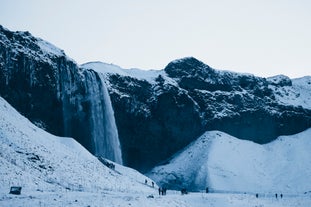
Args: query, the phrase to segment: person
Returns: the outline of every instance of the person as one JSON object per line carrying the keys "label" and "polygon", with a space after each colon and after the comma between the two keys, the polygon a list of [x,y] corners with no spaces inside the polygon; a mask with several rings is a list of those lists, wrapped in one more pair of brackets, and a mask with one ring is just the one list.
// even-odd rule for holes
{"label": "person", "polygon": [[256,198],[258,198],[258,193],[256,193]]}
{"label": "person", "polygon": [[208,187],[206,187],[206,193],[210,192],[209,191]]}
{"label": "person", "polygon": [[281,200],[283,196],[283,195],[284,194],[280,194]]}
{"label": "person", "polygon": [[277,192],[275,195],[276,199],[278,196]]}
{"label": "person", "polygon": [[145,179],[145,183],[147,186],[147,179]]}
{"label": "person", "polygon": [[160,186],[158,189],[159,195],[161,195],[162,190]]}
{"label": "person", "polygon": [[154,182],[152,182],[152,188],[154,188]]}

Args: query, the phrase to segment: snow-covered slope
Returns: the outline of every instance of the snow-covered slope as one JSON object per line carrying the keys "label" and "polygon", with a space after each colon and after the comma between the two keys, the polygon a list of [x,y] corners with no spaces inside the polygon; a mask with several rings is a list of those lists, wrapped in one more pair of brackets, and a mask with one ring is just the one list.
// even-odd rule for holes
{"label": "snow-covered slope", "polygon": [[0,192],[8,192],[10,186],[22,186],[24,192],[39,191],[50,191],[50,192],[67,190],[89,192],[107,191],[120,192],[153,192],[150,187],[144,185],[144,180],[149,179],[134,170],[119,165],[115,163],[115,170],[110,169],[103,164],[72,138],[64,138],[54,136],[33,125],[30,121],[22,116],[14,109],[0,96]]}
{"label": "snow-covered slope", "polygon": [[141,80],[145,80],[149,82],[154,83],[155,82],[155,78],[159,75],[163,75],[166,73],[162,70],[145,70],[133,68],[131,69],[124,69],[118,66],[113,64],[109,64],[101,62],[91,62],[80,65],[82,68],[95,70],[97,72],[105,74],[117,74],[123,76],[127,76]]}
{"label": "snow-covered slope", "polygon": [[148,175],[155,180],[161,185],[167,185],[174,188],[180,188],[184,187],[193,190],[201,190],[207,187],[214,191],[254,192],[272,192],[301,193],[310,191],[311,187],[310,179],[311,175],[311,128],[301,133],[290,136],[281,136],[274,141],[268,144],[260,145],[250,141],[240,140],[222,132],[216,131],[210,131],[205,133],[181,152],[176,154],[169,162],[161,166],[155,167]]}
{"label": "snow-covered slope", "polygon": [[[290,85],[286,85],[282,87],[278,87],[271,85],[269,87],[273,90],[277,100],[282,104],[287,105],[300,106],[307,109],[311,109],[311,76],[306,76],[304,77],[291,80],[292,84]],[[282,76],[276,76],[274,77],[268,78],[269,81],[274,81],[278,80],[282,78]]]}

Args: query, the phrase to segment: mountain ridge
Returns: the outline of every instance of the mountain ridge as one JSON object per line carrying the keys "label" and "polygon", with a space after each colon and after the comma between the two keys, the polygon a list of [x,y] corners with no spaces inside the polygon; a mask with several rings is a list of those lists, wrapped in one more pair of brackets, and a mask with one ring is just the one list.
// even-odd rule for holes
{"label": "mountain ridge", "polygon": [[[4,98],[20,112],[32,121],[56,135],[72,137],[92,152],[92,131],[90,107],[94,96],[93,92],[101,88],[102,84],[99,78],[101,72],[104,76],[104,81],[107,86],[113,107],[125,164],[141,171],[146,172],[190,143],[207,130],[219,130],[230,134],[241,139],[250,139],[258,143],[267,143],[279,136],[293,134],[303,131],[311,126],[310,89],[309,79],[305,78],[295,81],[289,80],[285,77],[275,80],[257,77],[253,75],[215,70],[192,57],[173,61],[165,68],[159,71],[141,71],[137,69],[125,70],[117,66],[109,65],[119,69],[117,73],[107,69],[108,64],[86,64],[79,66],[59,49],[50,44],[44,44],[48,49],[37,44],[42,41],[25,32],[12,32],[0,27],[0,95]],[[90,80],[92,84],[85,84]]]}

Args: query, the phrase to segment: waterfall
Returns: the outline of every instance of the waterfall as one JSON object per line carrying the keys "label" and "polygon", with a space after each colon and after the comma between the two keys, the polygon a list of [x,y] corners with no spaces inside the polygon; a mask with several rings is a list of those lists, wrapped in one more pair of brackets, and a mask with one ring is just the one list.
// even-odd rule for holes
{"label": "waterfall", "polygon": [[111,156],[114,158],[112,160],[120,164],[122,164],[122,156],[120,143],[118,135],[118,132],[115,121],[114,112],[112,106],[110,97],[105,83],[102,74],[99,74],[102,86],[102,90],[104,99],[105,112],[104,114],[105,122],[104,127],[105,125],[105,138],[107,145],[104,146],[108,148],[112,148]]}
{"label": "waterfall", "polygon": [[110,98],[104,79],[103,75],[92,71],[85,71],[85,77],[86,85],[88,93],[88,101],[90,104],[90,119],[91,133],[93,144],[93,153],[97,156],[104,157],[120,164],[122,164],[122,157],[120,144],[118,136],[118,133],[114,117],[114,113],[111,102]]}

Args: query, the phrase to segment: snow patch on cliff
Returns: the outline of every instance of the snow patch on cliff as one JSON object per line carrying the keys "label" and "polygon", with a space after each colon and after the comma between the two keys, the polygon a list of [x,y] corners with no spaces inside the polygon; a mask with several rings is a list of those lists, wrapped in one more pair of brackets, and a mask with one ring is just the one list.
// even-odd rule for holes
{"label": "snow patch on cliff", "polygon": [[134,68],[128,69],[124,69],[116,65],[100,62],[90,62],[88,63],[82,64],[81,67],[85,69],[91,69],[97,72],[105,74],[117,74],[121,76],[126,76],[140,80],[143,80],[147,81],[151,84],[155,84],[156,83],[156,79],[160,76],[164,79],[165,83],[169,83],[169,84],[177,86],[178,84],[172,79],[168,77],[164,70],[145,70]]}
{"label": "snow patch on cliff", "polygon": [[49,54],[52,54],[58,57],[62,56],[66,56],[65,55],[64,51],[58,48],[50,43],[39,38],[38,37],[37,42],[38,46],[42,49],[41,50]]}
{"label": "snow patch on cliff", "polygon": [[305,76],[305,77],[294,79],[292,81],[292,86],[281,86],[283,87],[270,85],[269,87],[273,90],[276,98],[281,104],[287,105],[291,105],[299,107],[299,106],[307,109],[311,109],[311,76]]}

